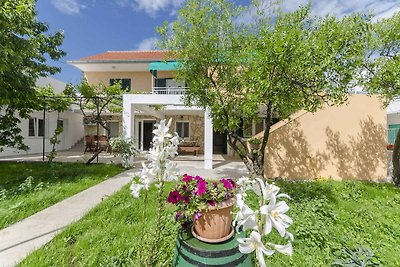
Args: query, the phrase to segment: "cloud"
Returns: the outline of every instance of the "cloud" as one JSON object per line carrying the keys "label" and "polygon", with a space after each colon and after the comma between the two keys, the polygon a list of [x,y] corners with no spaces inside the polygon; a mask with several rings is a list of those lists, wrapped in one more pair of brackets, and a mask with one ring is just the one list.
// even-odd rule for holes
{"label": "cloud", "polygon": [[79,3],[78,0],[51,0],[51,4],[62,13],[69,15],[75,15],[80,13],[81,11],[82,10],[86,8],[88,6]]}
{"label": "cloud", "polygon": [[158,40],[158,38],[154,37],[149,37],[151,38],[147,38],[141,41],[137,47],[136,50],[152,50],[156,49],[156,44]]}
{"label": "cloud", "polygon": [[153,17],[157,15],[157,12],[162,11],[166,11],[164,10],[170,9],[170,15],[175,15],[183,3],[185,1],[183,0],[131,0],[114,0],[119,6],[124,7],[130,7],[136,11],[143,11],[147,13],[149,15]]}
{"label": "cloud", "polygon": [[[396,12],[400,11],[400,5],[398,0],[354,0],[350,1],[336,0],[314,0],[312,3],[311,11],[313,15],[318,16],[325,16],[328,14],[333,15],[337,17],[342,17],[350,14],[354,12],[367,13],[371,12],[375,15],[375,19],[386,18],[392,16]],[[292,12],[300,6],[308,5],[309,0],[283,0],[281,7],[284,12]],[[237,21],[241,22],[250,22],[252,19],[252,14],[254,14],[254,10],[250,10]]]}

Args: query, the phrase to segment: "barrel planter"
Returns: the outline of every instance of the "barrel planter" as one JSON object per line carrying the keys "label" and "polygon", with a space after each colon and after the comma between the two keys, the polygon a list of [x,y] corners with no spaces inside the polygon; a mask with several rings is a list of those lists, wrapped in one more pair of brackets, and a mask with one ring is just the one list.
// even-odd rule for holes
{"label": "barrel planter", "polygon": [[244,237],[244,233],[235,234],[232,238],[221,243],[216,244],[206,243],[199,240],[194,237],[189,229],[180,232],[178,235],[173,262],[173,267],[187,267],[191,266],[208,267],[231,267],[235,266],[244,267],[251,267],[252,265],[251,255],[247,254],[242,254],[238,249],[238,243],[236,240],[237,237]]}

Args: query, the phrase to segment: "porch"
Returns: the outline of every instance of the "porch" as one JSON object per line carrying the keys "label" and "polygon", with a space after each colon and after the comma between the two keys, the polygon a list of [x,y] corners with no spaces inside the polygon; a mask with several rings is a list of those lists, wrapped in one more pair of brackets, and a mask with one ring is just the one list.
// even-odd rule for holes
{"label": "porch", "polygon": [[186,141],[198,142],[201,146],[203,154],[204,169],[213,169],[213,133],[212,120],[208,111],[198,107],[185,107],[182,100],[182,95],[156,94],[125,94],[123,97],[123,134],[124,138],[134,138],[138,149],[146,150],[149,148],[152,137],[152,131],[156,122],[163,119],[173,119],[174,124],[171,128],[172,132],[177,132]]}

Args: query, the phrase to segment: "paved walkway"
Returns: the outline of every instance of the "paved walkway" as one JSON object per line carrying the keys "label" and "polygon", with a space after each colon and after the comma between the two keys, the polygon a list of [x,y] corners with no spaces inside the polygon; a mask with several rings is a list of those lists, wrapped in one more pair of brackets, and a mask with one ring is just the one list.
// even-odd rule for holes
{"label": "paved walkway", "polygon": [[[7,228],[0,231],[0,267],[4,267],[13,266],[17,263],[22,260],[30,253],[39,248],[48,242],[58,233],[69,224],[80,219],[91,209],[99,203],[106,197],[114,193],[119,190],[130,181],[133,176],[140,170],[141,162],[144,158],[135,158],[135,164],[136,168],[122,173],[75,195],[60,202],[21,221]],[[230,160],[219,155],[214,155],[214,170],[205,170],[202,156],[180,156],[175,159],[181,174],[187,173],[193,175],[199,175],[205,178],[240,177],[247,174],[247,170],[242,162]],[[40,160],[40,158],[33,156],[25,157],[20,160],[28,161],[33,159]]]}

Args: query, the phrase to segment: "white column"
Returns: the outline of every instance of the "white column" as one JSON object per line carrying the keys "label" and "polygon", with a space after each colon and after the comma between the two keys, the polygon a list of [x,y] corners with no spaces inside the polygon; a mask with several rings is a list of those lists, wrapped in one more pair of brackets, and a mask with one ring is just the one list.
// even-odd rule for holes
{"label": "white column", "polygon": [[208,108],[207,108],[205,112],[204,119],[204,168],[207,169],[213,169],[213,131],[212,120],[210,116],[210,112]]}
{"label": "white column", "polygon": [[123,136],[125,139],[133,137],[134,129],[134,112],[133,105],[130,100],[130,95],[125,94],[124,96],[123,94],[123,110],[122,114],[123,126]]}

